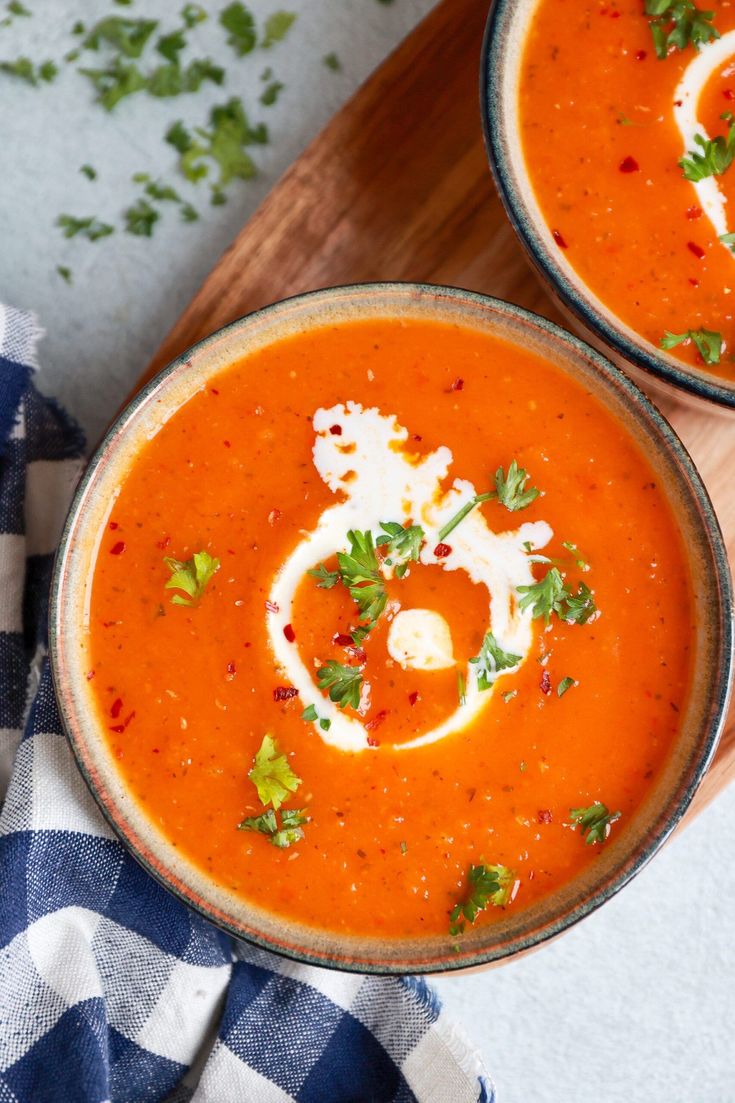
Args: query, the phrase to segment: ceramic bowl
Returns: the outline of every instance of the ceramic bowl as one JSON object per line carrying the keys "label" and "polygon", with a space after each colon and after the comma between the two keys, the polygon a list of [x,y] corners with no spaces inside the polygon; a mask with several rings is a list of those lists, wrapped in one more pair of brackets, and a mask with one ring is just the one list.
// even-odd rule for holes
{"label": "ceramic bowl", "polygon": [[495,184],[510,220],[531,261],[574,326],[583,336],[612,358],[617,365],[630,374],[650,393],[678,398],[711,411],[735,413],[735,379],[727,380],[703,368],[691,368],[640,336],[613,313],[589,289],[554,243],[530,183],[519,136],[518,91],[525,39],[539,0],[495,0],[488,17],[481,63],[481,106],[486,145]]}
{"label": "ceramic bowl", "polygon": [[[102,812],[130,851],[163,885],[222,929],[259,945],[306,962],[357,971],[387,973],[446,971],[494,962],[529,949],[560,933],[610,898],[648,861],[680,820],[713,755],[727,702],[732,652],[732,602],[729,571],[720,530],[706,492],[691,461],[672,429],[630,380],[595,351],[550,322],[511,305],[462,290],[408,284],[376,284],[323,290],[281,302],[237,321],[188,350],[151,381],[120,414],[91,461],[75,497],[64,530],[53,579],[50,633],[51,662],[63,721],[82,772]],[[114,496],[139,451],[183,402],[228,364],[297,330],[371,316],[432,319],[490,332],[540,354],[578,380],[622,421],[647,455],[675,513],[689,557],[698,613],[694,646],[697,675],[676,746],[655,787],[635,818],[614,834],[585,875],[525,910],[509,910],[498,922],[468,930],[457,953],[446,937],[395,940],[347,937],[308,928],[239,900],[211,881],[167,841],[126,788],[97,719],[85,671],[89,670],[87,617],[96,546]]]}

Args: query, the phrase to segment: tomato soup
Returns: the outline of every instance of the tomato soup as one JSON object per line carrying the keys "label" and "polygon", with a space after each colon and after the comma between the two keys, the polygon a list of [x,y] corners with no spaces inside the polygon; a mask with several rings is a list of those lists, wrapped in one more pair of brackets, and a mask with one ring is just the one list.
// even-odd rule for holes
{"label": "tomato soup", "polygon": [[520,133],[529,177],[552,240],[594,295],[642,338],[686,362],[732,378],[735,347],[733,230],[735,128],[730,114],[735,107],[735,9],[727,2],[712,0],[694,30],[685,18],[645,16],[642,0],[539,0],[529,26],[519,80]]}
{"label": "tomato soup", "polygon": [[419,319],[344,322],[281,339],[223,370],[172,415],[141,451],[126,475],[99,540],[90,603],[90,682],[100,723],[127,787],[151,821],[187,858],[229,892],[289,919],[331,932],[398,938],[440,934],[459,939],[469,924],[492,923],[510,909],[523,909],[584,871],[629,823],[661,772],[678,732],[690,685],[693,604],[684,548],[671,511],[646,459],[626,429],[583,386],[535,354],[480,331]]}

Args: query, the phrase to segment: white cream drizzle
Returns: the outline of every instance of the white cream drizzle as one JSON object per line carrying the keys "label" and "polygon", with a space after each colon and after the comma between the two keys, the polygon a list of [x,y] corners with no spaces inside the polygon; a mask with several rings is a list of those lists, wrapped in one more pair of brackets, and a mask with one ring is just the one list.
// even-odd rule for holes
{"label": "white cream drizzle", "polygon": [[[513,531],[493,533],[478,508],[468,515],[447,538],[452,554],[438,558],[434,555],[440,529],[476,492],[472,483],[457,478],[445,493],[441,485],[453,460],[451,451],[443,446],[423,458],[407,450],[408,431],[393,417],[350,401],[316,411],[313,420],[316,438],[313,450],[314,462],[321,478],[334,493],[341,492],[346,499],[323,511],[314,530],[307,532],[276,575],[269,598],[276,611],[267,614],[268,633],[276,662],[288,682],[298,690],[303,708],[313,704],[320,718],[331,721],[328,732],[315,723],[314,729],[326,743],[348,752],[369,750],[367,730],[359,716],[349,714],[324,697],[316,685],[315,674],[303,664],[296,644],[288,641],[283,630],[291,622],[294,595],[307,570],[350,546],[346,535],[350,529],[380,531],[380,522],[411,522],[422,525],[426,538],[419,559],[424,566],[437,565],[446,570],[465,570],[472,581],[487,588],[488,603],[481,631],[491,629],[501,648],[522,657],[517,669],[527,657],[532,644],[531,612],[519,610],[516,595],[517,586],[533,584],[532,554],[547,544],[554,533],[546,522],[525,523]],[[494,689],[478,690],[474,664],[466,665],[466,701],[441,724],[409,742],[395,746],[402,750],[428,745],[469,725],[489,702]],[[331,427],[339,427],[341,434],[331,433]]]}
{"label": "white cream drizzle", "polygon": [[[682,138],[685,153],[701,149],[694,140],[697,133],[709,141],[710,137],[698,118],[699,99],[703,90],[716,69],[731,59],[735,53],[735,29],[704,45],[687,66],[674,94],[673,115]],[[729,232],[726,205],[727,201],[718,184],[716,177],[708,177],[700,181],[692,183],[703,211],[710,221],[718,238]],[[721,242],[723,248],[732,256],[730,247]]]}

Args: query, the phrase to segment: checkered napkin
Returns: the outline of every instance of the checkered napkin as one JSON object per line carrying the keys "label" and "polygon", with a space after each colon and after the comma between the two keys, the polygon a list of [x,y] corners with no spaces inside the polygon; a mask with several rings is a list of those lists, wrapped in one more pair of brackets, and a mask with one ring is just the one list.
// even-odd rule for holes
{"label": "checkered napkin", "polygon": [[137,865],[109,830],[86,789],[61,728],[46,656],[48,587],[54,549],[71,493],[81,470],[84,443],[80,431],[55,403],[38,395],[31,382],[38,333],[32,316],[0,307],[0,1103],[146,1103],[150,1101],[209,1103],[410,1103],[491,1103],[494,1093],[475,1054],[447,1021],[433,993],[421,980],[357,976],[296,964],[225,936],[166,892]]}

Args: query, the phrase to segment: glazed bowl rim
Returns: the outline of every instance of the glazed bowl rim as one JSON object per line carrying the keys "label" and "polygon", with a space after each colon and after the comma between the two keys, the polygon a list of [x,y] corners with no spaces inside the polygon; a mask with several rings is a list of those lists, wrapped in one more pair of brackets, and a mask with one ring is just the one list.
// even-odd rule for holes
{"label": "glazed bowl rim", "polygon": [[731,384],[712,375],[688,367],[674,357],[652,351],[655,347],[640,337],[638,343],[627,336],[625,324],[611,310],[608,318],[595,304],[595,297],[578,275],[576,284],[560,264],[550,244],[549,227],[534,217],[516,185],[516,175],[511,163],[504,119],[509,110],[505,98],[504,68],[508,60],[504,44],[505,34],[524,7],[538,4],[541,0],[493,0],[486,24],[481,55],[480,82],[480,103],[485,146],[495,185],[510,222],[534,267],[568,311],[593,335],[612,351],[656,382],[685,393],[725,411],[735,410],[735,381]]}
{"label": "glazed bowl rim", "polygon": [[[465,289],[421,283],[387,281],[333,286],[292,296],[240,317],[182,352],[143,386],[116,417],[89,462],[77,488],[65,522],[54,565],[49,612],[49,649],[52,673],[63,726],[84,779],[109,825],[128,851],[159,882],[186,905],[229,934],[299,962],[345,971],[382,975],[452,972],[496,963],[531,950],[567,930],[615,895],[658,851],[682,818],[712,759],[725,718],[730,690],[733,660],[733,593],[726,550],[713,505],[689,454],[671,426],[629,377],[583,340],[554,323],[519,306]],[[72,717],[67,711],[62,674],[64,663],[64,587],[67,564],[73,553],[73,540],[88,490],[93,483],[108,448],[161,385],[186,367],[192,354],[204,353],[220,339],[290,308],[321,305],[345,296],[355,303],[371,300],[375,293],[408,299],[430,297],[440,314],[441,300],[468,305],[541,331],[541,341],[567,357],[570,353],[591,362],[600,392],[617,388],[626,409],[639,416],[657,449],[678,466],[687,489],[689,505],[697,506],[698,524],[716,567],[716,602],[708,603],[707,627],[716,633],[718,668],[708,696],[709,722],[697,730],[697,752],[688,760],[687,787],[680,792],[678,802],[656,820],[642,847],[626,855],[606,882],[598,890],[526,937],[516,936],[509,949],[494,954],[491,947],[455,957],[448,943],[445,957],[427,962],[372,961],[320,954],[302,946],[284,945],[228,920],[210,904],[175,883],[172,868],[156,868],[126,831],[120,807],[107,807],[84,761],[84,735],[75,731]]]}

